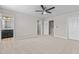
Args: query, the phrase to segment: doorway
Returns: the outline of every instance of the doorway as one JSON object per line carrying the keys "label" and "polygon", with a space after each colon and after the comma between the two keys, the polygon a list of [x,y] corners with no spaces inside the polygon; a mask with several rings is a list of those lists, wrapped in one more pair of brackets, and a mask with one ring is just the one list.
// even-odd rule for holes
{"label": "doorway", "polygon": [[53,21],[49,21],[49,35],[52,35],[53,37],[54,33],[54,21],[52,20]]}
{"label": "doorway", "polygon": [[41,29],[40,22],[41,21],[37,20],[37,35],[41,35]]}
{"label": "doorway", "polygon": [[15,38],[14,37],[14,21],[13,17],[9,16],[2,16],[1,23],[1,39]]}

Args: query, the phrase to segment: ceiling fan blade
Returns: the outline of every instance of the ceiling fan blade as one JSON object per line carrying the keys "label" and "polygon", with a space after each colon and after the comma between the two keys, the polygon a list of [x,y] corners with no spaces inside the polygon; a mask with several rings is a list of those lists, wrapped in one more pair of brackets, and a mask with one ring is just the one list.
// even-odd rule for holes
{"label": "ceiling fan blade", "polygon": [[54,7],[47,9],[46,11],[56,8]]}
{"label": "ceiling fan blade", "polygon": [[41,10],[37,10],[34,12],[44,12]]}
{"label": "ceiling fan blade", "polygon": [[48,13],[52,13],[53,12],[45,11]]}
{"label": "ceiling fan blade", "polygon": [[41,6],[44,11],[45,9],[43,5],[42,4]]}

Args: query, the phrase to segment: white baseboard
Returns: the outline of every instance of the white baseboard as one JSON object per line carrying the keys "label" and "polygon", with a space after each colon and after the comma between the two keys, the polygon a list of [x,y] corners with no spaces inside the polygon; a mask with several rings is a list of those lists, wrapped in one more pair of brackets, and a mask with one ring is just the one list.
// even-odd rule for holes
{"label": "white baseboard", "polygon": [[59,37],[60,38],[67,39],[67,37],[58,35],[54,35],[54,37]]}
{"label": "white baseboard", "polygon": [[18,40],[23,39],[35,38],[38,36],[36,35],[30,34],[28,35],[16,36],[15,39],[20,39]]}
{"label": "white baseboard", "polygon": [[79,40],[79,38],[71,37],[68,39],[73,40]]}
{"label": "white baseboard", "polygon": [[[39,37],[39,35],[33,35],[35,34],[30,34],[28,35],[16,36],[15,39],[24,39],[35,38]],[[62,36],[58,35],[54,35],[54,37],[59,37],[60,38],[67,39],[67,37]],[[50,36],[48,35],[44,35],[45,36]],[[44,36],[42,35],[40,35],[40,36]]]}

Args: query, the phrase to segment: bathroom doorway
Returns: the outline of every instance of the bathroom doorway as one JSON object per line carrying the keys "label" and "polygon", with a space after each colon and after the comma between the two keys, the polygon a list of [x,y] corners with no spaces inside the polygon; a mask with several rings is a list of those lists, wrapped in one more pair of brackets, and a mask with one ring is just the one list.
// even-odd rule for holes
{"label": "bathroom doorway", "polygon": [[53,37],[54,33],[54,21],[52,20],[50,21],[49,22],[49,35],[52,35]]}
{"label": "bathroom doorway", "polygon": [[1,23],[1,39],[15,38],[14,37],[14,18],[11,16],[2,16]]}

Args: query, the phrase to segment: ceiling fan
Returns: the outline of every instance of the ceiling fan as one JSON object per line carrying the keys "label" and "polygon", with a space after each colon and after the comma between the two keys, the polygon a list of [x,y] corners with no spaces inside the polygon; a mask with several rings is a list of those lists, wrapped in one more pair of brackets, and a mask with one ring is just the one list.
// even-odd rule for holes
{"label": "ceiling fan", "polygon": [[47,13],[51,14],[52,12],[49,11],[56,8],[54,7],[50,7],[52,8],[46,9],[48,8],[43,5],[40,5],[42,9],[43,10],[37,10],[34,12],[42,12],[42,14],[47,14]]}

